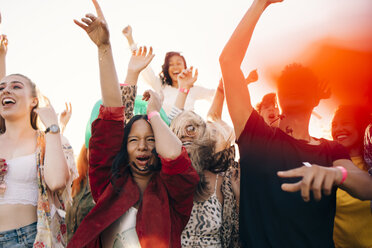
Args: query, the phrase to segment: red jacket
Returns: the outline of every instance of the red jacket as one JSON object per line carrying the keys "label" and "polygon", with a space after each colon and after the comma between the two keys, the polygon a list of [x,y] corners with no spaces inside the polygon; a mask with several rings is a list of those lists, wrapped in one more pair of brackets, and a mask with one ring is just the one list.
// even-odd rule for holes
{"label": "red jacket", "polygon": [[[139,188],[133,179],[128,168],[123,175],[115,184],[120,186],[121,192],[117,193],[110,182],[111,176],[111,167],[114,158],[121,148],[124,131],[124,117],[123,113],[124,107],[101,107],[99,116],[92,125],[92,135],[89,146],[90,158],[89,176],[92,194],[96,205],[85,218],[82,222],[68,245],[69,248],[93,247],[100,248],[100,234],[131,207],[140,200],[140,192]],[[186,151],[184,147],[178,159],[170,160],[161,157],[162,170],[154,173],[143,195],[142,201],[138,209],[136,227],[137,234],[142,248],[151,247],[181,247],[180,240],[181,233],[189,219],[193,204],[193,197],[199,178],[192,166]]]}

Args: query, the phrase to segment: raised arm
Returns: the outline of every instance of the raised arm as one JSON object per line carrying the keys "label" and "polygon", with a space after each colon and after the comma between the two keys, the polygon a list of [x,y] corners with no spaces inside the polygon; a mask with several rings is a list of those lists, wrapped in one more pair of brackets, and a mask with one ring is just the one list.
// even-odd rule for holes
{"label": "raised arm", "polygon": [[[45,134],[45,159],[44,163],[45,167],[44,171],[45,181],[48,187],[52,191],[56,191],[64,188],[69,180],[70,178],[70,173],[65,155],[62,148],[62,141],[61,136],[59,132],[55,133],[49,132]],[[39,108],[34,111],[38,113],[40,119],[46,128],[50,127],[53,125],[58,125],[58,118],[54,110],[51,106]]]}
{"label": "raised arm", "polygon": [[0,35],[0,79],[2,79],[6,74],[6,59],[7,49],[8,41],[6,35]]}
{"label": "raised arm", "polygon": [[[146,83],[154,89],[158,94],[162,94],[162,83],[159,77],[157,77],[151,67],[152,66],[147,66],[142,72],[141,74]],[[133,35],[132,27],[129,25],[122,30],[123,35],[127,38],[128,44],[132,52],[137,51],[137,46],[134,40]]]}
{"label": "raised arm", "polygon": [[216,121],[221,119],[223,109],[224,97],[224,89],[222,77],[219,82],[219,84],[214,96],[213,101],[209,109],[207,116],[207,120],[210,121]]}
{"label": "raised arm", "polygon": [[83,23],[76,20],[73,21],[84,30],[86,31],[91,40],[95,43],[98,48],[101,90],[103,106],[101,106],[98,118],[92,124],[92,135],[89,144],[89,177],[92,195],[96,202],[107,186],[110,182],[112,161],[120,149],[124,132],[124,108],[122,103],[121,96],[109,39],[109,31],[101,9],[96,0],[92,0],[97,12],[97,17],[92,14],[87,14],[86,17],[81,19]]}
{"label": "raised arm", "polygon": [[112,52],[109,36],[109,32],[107,24],[102,11],[97,1],[96,0],[92,0],[96,10],[97,16],[92,15],[94,14],[86,14],[84,18],[81,19],[82,23],[76,20],[73,21],[84,30],[85,30],[90,38],[96,45],[98,49],[99,60],[100,80],[102,99],[103,105],[106,107],[118,107],[122,106],[121,96],[120,92],[119,85],[114,62]]}
{"label": "raised arm", "polygon": [[181,154],[182,148],[182,143],[178,138],[170,129],[167,125],[161,118],[159,114],[158,114],[161,108],[162,103],[159,95],[153,91],[149,90],[144,93],[144,100],[148,101],[147,113],[150,118],[150,122],[154,133],[155,139],[155,145],[157,153],[162,157],[168,159],[175,159]]}
{"label": "raised arm", "polygon": [[239,138],[249,117],[253,110],[249,92],[247,89],[247,84],[243,74],[240,68],[248,47],[255,27],[260,17],[266,8],[268,6],[272,3],[280,2],[283,0],[255,0],[248,10],[225,46],[220,56],[220,63],[224,84],[227,103],[230,115],[234,126],[236,137]]}
{"label": "raised arm", "polygon": [[194,73],[193,71],[193,67],[188,68],[190,69],[184,69],[178,76],[179,89],[178,92],[175,103],[174,104],[171,111],[168,116],[168,119],[171,121],[179,114],[184,110],[185,103],[190,90],[194,85],[197,79],[198,75],[198,70],[196,69]]}
{"label": "raised arm", "polygon": [[121,93],[123,104],[125,107],[125,119],[127,123],[133,116],[134,105],[137,92],[137,85],[138,77],[141,71],[150,63],[154,56],[152,53],[152,46],[147,54],[147,47],[140,47],[140,49],[132,52],[132,56],[129,63],[128,68],[126,79],[124,84],[120,86],[121,90]]}
{"label": "raised arm", "polygon": [[190,90],[194,85],[197,79],[198,75],[198,71],[199,70],[195,69],[195,73],[193,73],[193,67],[188,68],[190,69],[185,69],[178,75],[178,79],[179,89],[178,93],[174,106],[180,109],[184,109],[185,101],[186,103],[187,96]]}

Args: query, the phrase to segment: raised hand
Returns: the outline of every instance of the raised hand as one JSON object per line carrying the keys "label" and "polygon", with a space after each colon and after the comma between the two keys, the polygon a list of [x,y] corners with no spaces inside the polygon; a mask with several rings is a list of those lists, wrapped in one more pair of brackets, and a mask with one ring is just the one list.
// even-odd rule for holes
{"label": "raised hand", "polygon": [[196,82],[198,75],[198,71],[199,70],[195,69],[195,73],[193,73],[193,67],[188,68],[190,69],[185,69],[178,75],[177,80],[180,88],[182,88],[189,89],[193,87],[195,82]]}
{"label": "raised hand", "polygon": [[131,72],[136,73],[140,73],[143,69],[147,67],[154,57],[153,50],[151,46],[148,53],[147,52],[147,48],[146,46],[144,47],[140,47],[137,51],[133,51],[131,58],[129,62],[128,69],[128,73]]}
{"label": "raised hand", "polygon": [[84,30],[85,30],[92,41],[99,47],[101,46],[110,44],[109,37],[109,33],[108,26],[105,19],[103,15],[103,13],[97,1],[98,0],[92,0],[93,3],[95,7],[97,14],[97,18],[95,15],[91,14],[86,14],[85,17],[87,18],[82,18],[80,22],[76,20],[74,20],[75,24],[76,24]]}
{"label": "raised hand", "polygon": [[148,114],[154,111],[159,112],[160,112],[162,104],[162,101],[159,95],[155,92],[151,90],[148,90],[144,92],[143,96],[143,100],[148,101],[147,111],[147,115]]}
{"label": "raised hand", "polygon": [[59,121],[61,129],[61,133],[63,133],[71,117],[72,113],[72,107],[70,101],[67,105],[67,102],[65,102],[65,106],[66,108],[60,115]]}
{"label": "raised hand", "polygon": [[125,27],[122,31],[122,32],[127,39],[132,38],[132,27],[129,25]]}
{"label": "raised hand", "polygon": [[256,0],[259,1],[265,4],[265,6],[269,6],[271,4],[281,2],[284,0]]}
{"label": "raised hand", "polygon": [[59,124],[58,123],[58,118],[56,113],[54,109],[50,104],[49,106],[35,109],[34,111],[37,113],[41,121],[46,128],[49,127],[54,124],[55,125]]}
{"label": "raised hand", "polygon": [[279,177],[288,178],[296,178],[301,177],[302,179],[296,183],[288,183],[282,184],[282,190],[289,192],[294,192],[301,191],[302,197],[306,202],[310,200],[310,191],[312,189],[315,200],[319,201],[322,195],[322,191],[327,195],[331,195],[332,188],[334,185],[338,185],[342,179],[342,173],[340,169],[331,167],[331,168],[320,166],[314,164],[312,165],[302,166],[302,167],[285,171],[279,171],[278,174]]}
{"label": "raised hand", "polygon": [[323,81],[319,83],[318,88],[318,95],[319,99],[327,99],[331,97],[331,89],[327,81]]}
{"label": "raised hand", "polygon": [[7,52],[8,40],[6,35],[2,34],[1,36],[0,34],[0,56],[5,56]]}
{"label": "raised hand", "polygon": [[246,80],[247,85],[251,83],[256,82],[258,80],[258,76],[257,69],[253,70],[252,70],[247,77]]}

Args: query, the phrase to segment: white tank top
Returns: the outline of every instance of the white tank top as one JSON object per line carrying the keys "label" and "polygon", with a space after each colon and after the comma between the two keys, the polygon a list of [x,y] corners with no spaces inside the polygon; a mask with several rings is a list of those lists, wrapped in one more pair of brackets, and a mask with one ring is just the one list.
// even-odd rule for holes
{"label": "white tank top", "polygon": [[4,194],[0,196],[0,204],[21,204],[37,206],[38,195],[37,172],[36,157],[36,153],[33,154],[17,157],[6,161],[8,167],[8,171],[4,178],[6,185],[6,190]]}
{"label": "white tank top", "polygon": [[126,248],[141,248],[136,230],[136,220],[138,209],[132,207],[118,219],[107,228],[103,232],[101,236],[103,245],[104,248],[111,248],[115,247]]}

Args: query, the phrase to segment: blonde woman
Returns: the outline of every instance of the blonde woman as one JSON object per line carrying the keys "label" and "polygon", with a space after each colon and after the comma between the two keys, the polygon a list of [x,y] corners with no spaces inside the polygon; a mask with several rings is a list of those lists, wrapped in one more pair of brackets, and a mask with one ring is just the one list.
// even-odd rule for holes
{"label": "blonde woman", "polygon": [[[70,184],[72,176],[68,164],[73,168],[74,164],[71,146],[63,141],[59,131],[57,115],[51,106],[39,108],[39,99],[36,86],[29,78],[20,74],[11,74],[0,80],[0,164],[1,168],[0,181],[0,247],[40,247],[62,247],[66,245],[63,215],[64,206],[69,199],[66,186]],[[37,121],[38,117],[46,128],[45,132],[40,131]]]}

